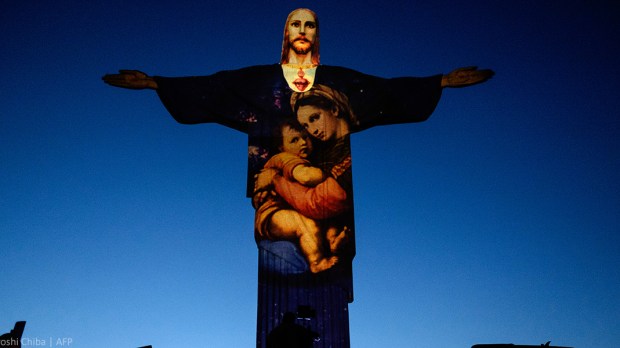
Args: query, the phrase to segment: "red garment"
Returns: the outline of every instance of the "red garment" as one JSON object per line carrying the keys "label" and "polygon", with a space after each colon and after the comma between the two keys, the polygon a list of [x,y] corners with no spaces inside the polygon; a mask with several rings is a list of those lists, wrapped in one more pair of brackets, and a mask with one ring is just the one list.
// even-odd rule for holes
{"label": "red garment", "polygon": [[350,209],[351,206],[346,193],[334,178],[328,177],[326,180],[314,187],[307,187],[295,182],[290,181],[279,175],[274,176],[274,184],[276,192],[297,211],[303,215],[310,218],[320,220],[337,216]]}

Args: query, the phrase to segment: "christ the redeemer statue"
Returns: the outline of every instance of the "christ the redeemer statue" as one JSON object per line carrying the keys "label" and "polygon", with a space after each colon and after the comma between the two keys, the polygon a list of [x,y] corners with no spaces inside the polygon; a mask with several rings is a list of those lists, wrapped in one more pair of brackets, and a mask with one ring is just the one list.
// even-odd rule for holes
{"label": "christ the redeemer statue", "polygon": [[254,235],[259,248],[259,299],[257,347],[264,347],[266,336],[276,327],[285,312],[296,312],[298,317],[308,319],[306,324],[321,335],[321,341],[314,346],[349,347],[347,305],[353,298],[351,265],[355,252],[355,235],[350,144],[350,134],[375,126],[425,121],[434,110],[444,87],[463,87],[483,82],[494,76],[492,70],[479,70],[473,67],[457,69],[446,75],[437,75],[423,78],[409,77],[387,79],[364,74],[347,68],[321,65],[319,61],[319,22],[315,13],[307,9],[297,9],[290,13],[285,24],[281,64],[254,66],[232,71],[222,71],[209,76],[171,78],[148,75],[137,70],[123,70],[103,77],[104,82],[117,87],[155,90],[166,108],[179,123],[190,124],[215,122],[248,134],[248,169],[247,194],[256,210]]}

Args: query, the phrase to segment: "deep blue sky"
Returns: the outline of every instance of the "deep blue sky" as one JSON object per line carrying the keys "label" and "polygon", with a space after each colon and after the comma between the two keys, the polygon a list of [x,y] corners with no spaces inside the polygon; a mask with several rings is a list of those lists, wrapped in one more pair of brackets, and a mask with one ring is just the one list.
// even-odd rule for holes
{"label": "deep blue sky", "polygon": [[356,301],[350,305],[351,341],[354,348],[399,347],[469,347],[476,343],[552,344],[579,347],[616,347],[620,342],[620,99],[620,11],[614,1],[410,1],[399,4],[382,1],[267,1],[20,1],[0,3],[0,188],[0,332],[7,332],[17,320],[28,320],[24,337],[43,339],[73,338],[73,347],[249,347],[255,346],[257,253],[253,238],[253,210],[245,197],[246,135],[217,125],[179,126],[166,112],[153,91],[130,91],[104,86],[99,77],[125,67],[165,76],[202,75],[222,70],[278,62],[284,18],[295,7],[310,7],[320,15],[322,62],[385,77],[430,75],[469,65],[493,68],[498,74],[486,85],[446,90],[434,115],[425,123],[374,128],[353,137],[357,238],[357,256],[354,263]]}

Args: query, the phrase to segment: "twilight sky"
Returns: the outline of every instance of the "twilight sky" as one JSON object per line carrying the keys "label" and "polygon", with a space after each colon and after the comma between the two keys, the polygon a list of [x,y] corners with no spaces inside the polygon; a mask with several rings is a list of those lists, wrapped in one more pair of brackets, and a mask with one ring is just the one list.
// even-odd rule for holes
{"label": "twilight sky", "polygon": [[620,7],[613,1],[411,1],[399,3],[380,1],[128,1],[1,1],[0,6],[0,268],[0,333],[7,332],[17,320],[27,320],[24,337],[54,347],[58,338],[71,338],[73,347],[105,348],[114,347],[254,347],[256,326],[257,252],[253,237],[253,209],[245,195],[247,136],[217,124],[179,125],[169,116],[153,91],[130,91],[106,86],[99,77],[128,67],[163,76],[201,75],[279,60],[283,24],[287,14],[299,6],[316,10],[321,22],[321,62],[384,77],[433,75],[471,64],[497,71],[489,83],[464,89],[447,89],[431,119],[423,123],[373,128],[353,136],[357,253],[354,263],[355,302],[350,305],[351,345],[355,348],[398,347],[432,347],[465,348],[477,343],[551,344],[578,347],[616,347],[620,341],[620,101]]}

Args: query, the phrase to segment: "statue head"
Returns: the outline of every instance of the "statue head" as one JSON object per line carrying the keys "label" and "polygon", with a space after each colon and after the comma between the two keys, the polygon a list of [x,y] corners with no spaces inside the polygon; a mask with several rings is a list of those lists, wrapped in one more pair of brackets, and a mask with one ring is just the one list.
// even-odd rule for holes
{"label": "statue head", "polygon": [[300,8],[291,12],[288,16],[285,24],[281,60],[281,64],[293,63],[304,64],[319,64],[319,26],[317,14],[308,9]]}

